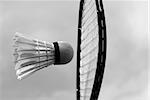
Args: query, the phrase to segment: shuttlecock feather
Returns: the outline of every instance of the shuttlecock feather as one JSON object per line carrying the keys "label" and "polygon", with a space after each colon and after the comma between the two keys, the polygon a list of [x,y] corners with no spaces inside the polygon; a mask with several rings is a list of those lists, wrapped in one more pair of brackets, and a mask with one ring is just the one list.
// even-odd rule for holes
{"label": "shuttlecock feather", "polygon": [[[73,51],[71,46],[66,43],[60,42],[58,45],[57,42],[53,43],[49,43],[44,41],[42,41],[35,39],[31,39],[26,37],[19,33],[16,33],[13,40],[14,40],[14,49],[15,65],[16,75],[19,77],[16,77],[20,80],[43,68],[50,66],[48,65],[59,64],[64,64],[70,62],[73,56]],[[56,50],[59,49],[61,50]]]}

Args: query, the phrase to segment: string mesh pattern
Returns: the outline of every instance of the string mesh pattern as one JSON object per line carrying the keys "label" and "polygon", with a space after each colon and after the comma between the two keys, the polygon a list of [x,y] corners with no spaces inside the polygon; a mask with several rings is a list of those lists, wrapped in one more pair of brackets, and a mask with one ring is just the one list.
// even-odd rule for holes
{"label": "string mesh pattern", "polygon": [[[106,44],[105,23],[104,15],[101,15],[104,13],[102,8],[101,7],[102,2],[100,2],[97,0],[81,0],[80,4],[79,17],[79,22],[78,43],[78,47],[77,66],[77,100],[97,100],[100,88],[100,87],[101,86],[96,84],[101,84],[105,63]],[[102,71],[101,72],[101,73],[98,72]],[[99,89],[94,89],[97,88]]]}
{"label": "string mesh pattern", "polygon": [[95,0],[86,0],[83,6],[82,24],[81,35],[81,43],[80,64],[80,100],[90,100],[90,98],[94,81],[96,69],[97,60],[98,48],[98,29],[97,16],[97,12],[95,2]]}

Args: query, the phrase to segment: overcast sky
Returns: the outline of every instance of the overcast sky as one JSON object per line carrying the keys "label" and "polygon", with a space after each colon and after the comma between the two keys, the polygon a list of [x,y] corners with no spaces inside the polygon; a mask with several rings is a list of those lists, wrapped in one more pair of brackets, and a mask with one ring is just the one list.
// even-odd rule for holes
{"label": "overcast sky", "polygon": [[[77,35],[78,15],[79,5],[79,1],[74,0],[60,0],[46,1],[32,2],[36,0],[25,2],[19,2],[12,0],[14,2],[6,1],[0,2],[0,68],[0,100],[76,100],[76,91],[75,93],[76,85],[76,57]],[[104,4],[107,28],[107,36],[108,43],[107,52],[106,67],[102,86],[100,95],[98,100],[148,100],[148,89],[147,91],[148,85],[148,41],[147,37],[148,31],[148,8],[146,0],[107,0],[103,0]],[[73,46],[74,52],[74,58],[69,64],[60,66],[55,66],[49,67],[37,72],[30,77],[24,80],[20,81],[16,79],[12,55],[13,51],[12,46],[12,38],[15,32],[19,32],[25,34],[31,35],[36,38],[42,40],[51,42],[60,40],[69,42]]]}

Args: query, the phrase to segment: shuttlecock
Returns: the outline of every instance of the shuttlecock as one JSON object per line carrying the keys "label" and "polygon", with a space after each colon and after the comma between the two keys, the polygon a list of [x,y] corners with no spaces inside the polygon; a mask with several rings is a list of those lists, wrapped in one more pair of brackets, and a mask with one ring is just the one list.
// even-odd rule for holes
{"label": "shuttlecock", "polygon": [[14,53],[15,63],[15,67],[17,78],[18,79],[20,80],[26,77],[43,68],[50,66],[50,65],[65,64],[71,61],[71,60],[73,56],[73,50],[70,44],[69,44],[65,42],[60,41],[60,42],[49,43],[44,41],[42,41],[35,39],[31,39],[26,37],[19,33],[16,33],[13,40],[14,40]]}

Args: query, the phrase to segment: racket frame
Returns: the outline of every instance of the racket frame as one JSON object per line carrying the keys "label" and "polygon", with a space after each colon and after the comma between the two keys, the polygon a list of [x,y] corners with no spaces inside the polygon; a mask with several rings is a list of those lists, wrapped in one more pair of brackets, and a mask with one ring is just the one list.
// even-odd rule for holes
{"label": "racket frame", "polygon": [[[104,13],[103,4],[102,0],[95,0],[96,7],[97,11],[98,30],[99,38],[98,47],[99,45],[98,50],[98,56],[97,60],[98,59],[97,63],[96,74],[94,80],[93,88],[92,89],[92,93],[90,97],[90,100],[97,100],[98,98],[101,86],[104,73],[106,58],[106,48],[107,44],[106,37],[106,26]],[[77,45],[78,43],[77,48],[77,74],[76,78],[77,80],[76,84],[77,92],[76,91],[77,95],[77,100],[80,100],[80,54],[81,50],[80,46],[81,42],[81,33],[82,35],[81,31],[82,25],[81,27],[82,23],[82,16],[83,8],[85,0],[81,0],[80,3],[79,8],[79,12],[78,29],[78,40]],[[101,21],[103,22],[103,26],[102,27]],[[103,49],[102,51],[102,47],[103,45]]]}

